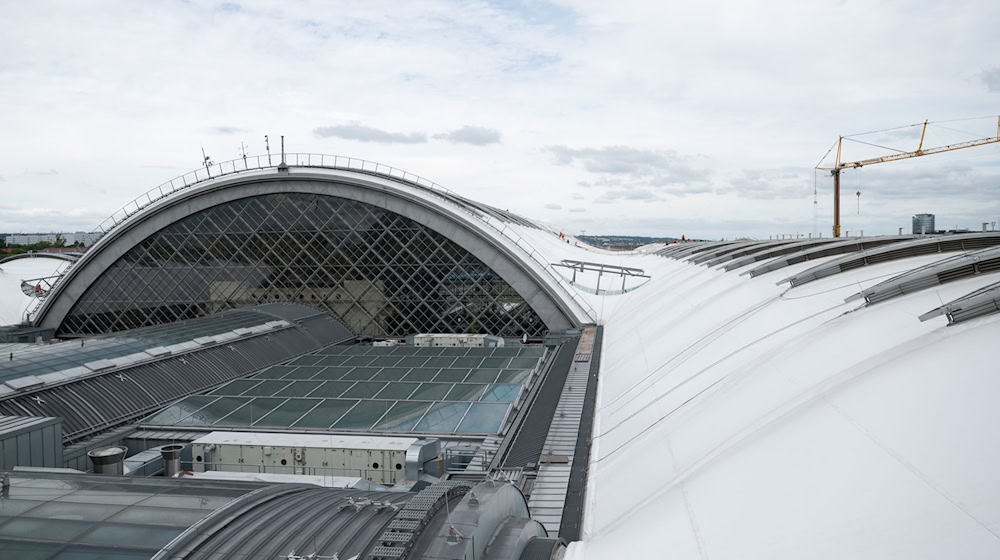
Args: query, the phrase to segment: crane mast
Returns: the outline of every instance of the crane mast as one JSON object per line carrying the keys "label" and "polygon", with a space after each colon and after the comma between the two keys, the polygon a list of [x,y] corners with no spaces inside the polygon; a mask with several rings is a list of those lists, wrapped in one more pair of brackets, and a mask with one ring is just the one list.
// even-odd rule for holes
{"label": "crane mast", "polygon": [[838,137],[835,163],[833,167],[815,167],[819,170],[829,171],[833,177],[834,189],[834,213],[833,236],[840,237],[840,177],[842,169],[852,169],[870,165],[929,155],[1000,142],[1000,116],[997,120],[997,136],[983,138],[924,149],[923,145],[929,121],[924,122],[918,147],[915,151],[898,153],[884,156],[849,162],[841,162],[843,136]]}

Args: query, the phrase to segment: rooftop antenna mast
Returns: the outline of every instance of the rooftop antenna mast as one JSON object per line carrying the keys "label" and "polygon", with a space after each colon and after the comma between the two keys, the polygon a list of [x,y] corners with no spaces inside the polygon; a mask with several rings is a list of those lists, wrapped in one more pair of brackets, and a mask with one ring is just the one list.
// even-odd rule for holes
{"label": "rooftop antenna mast", "polygon": [[241,143],[240,147],[242,158],[246,167],[247,158],[246,147],[245,143],[242,140]]}
{"label": "rooftop antenna mast", "polygon": [[[836,158],[833,167],[821,167],[817,165],[816,169],[829,171],[833,177],[834,189],[834,210],[833,237],[840,237],[840,176],[842,170],[859,168],[868,165],[888,162],[985,145],[1000,142],[1000,116],[998,116],[996,136],[988,137],[924,149],[923,145],[928,124],[938,124],[931,123],[927,120],[923,123],[920,141],[916,150],[908,152],[904,151],[889,155],[849,162],[842,162],[842,146],[845,139],[851,141],[868,144],[850,137],[840,136],[836,144]],[[917,124],[907,126],[921,126]]]}
{"label": "rooftop antenna mast", "polygon": [[282,171],[287,172],[288,170],[288,166],[285,159],[284,141],[284,137],[285,136],[281,135],[281,161],[278,167],[278,171]]}
{"label": "rooftop antenna mast", "polygon": [[201,150],[203,158],[203,164],[210,177],[210,171],[209,167],[213,164],[209,157],[202,146]]}
{"label": "rooftop antenna mast", "polygon": [[265,146],[268,157],[268,165],[270,166],[272,165],[270,152],[268,135],[264,135],[265,142]]}

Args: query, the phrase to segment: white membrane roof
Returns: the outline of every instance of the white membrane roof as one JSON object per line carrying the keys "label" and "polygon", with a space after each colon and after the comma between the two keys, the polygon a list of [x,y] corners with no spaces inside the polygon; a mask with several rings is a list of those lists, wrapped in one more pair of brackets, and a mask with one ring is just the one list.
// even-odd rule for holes
{"label": "white membrane roof", "polygon": [[52,276],[57,274],[70,265],[69,261],[54,257],[40,255],[35,257],[14,259],[0,264],[0,325],[12,325],[22,322],[25,310],[32,306],[35,299],[24,294],[21,288],[22,281]]}
{"label": "white membrane roof", "polygon": [[567,559],[650,558],[651,546],[669,558],[727,559],[766,558],[1000,558],[1000,482],[995,473],[1000,460],[1000,370],[1000,315],[993,314],[950,326],[943,315],[921,323],[919,316],[952,300],[1000,280],[998,272],[972,276],[868,306],[847,297],[894,276],[956,254],[925,255],[865,266],[792,288],[777,281],[837,257],[825,257],[793,265],[752,278],[741,274],[765,260],[729,272],[650,254],[658,245],[618,255],[568,244],[550,231],[525,229],[518,232],[552,262],[567,258],[640,268],[653,277],[647,285],[623,295],[600,296],[579,291],[605,327],[582,540],[570,544]]}

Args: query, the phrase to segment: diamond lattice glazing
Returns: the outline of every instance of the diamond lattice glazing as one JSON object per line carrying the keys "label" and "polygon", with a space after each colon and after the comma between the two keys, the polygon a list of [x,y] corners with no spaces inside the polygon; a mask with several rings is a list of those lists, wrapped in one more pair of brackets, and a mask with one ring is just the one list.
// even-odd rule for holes
{"label": "diamond lattice glazing", "polygon": [[544,332],[544,324],[526,302],[502,279],[478,259],[444,236],[413,220],[375,206],[328,195],[285,193],[258,196],[233,201],[195,213],[157,232],[126,253],[86,290],[61,325],[60,334],[99,334],[192,318],[225,309],[276,301],[295,301],[313,305],[336,314],[356,333],[363,336],[399,336],[420,332],[476,332],[507,336],[534,335]]}

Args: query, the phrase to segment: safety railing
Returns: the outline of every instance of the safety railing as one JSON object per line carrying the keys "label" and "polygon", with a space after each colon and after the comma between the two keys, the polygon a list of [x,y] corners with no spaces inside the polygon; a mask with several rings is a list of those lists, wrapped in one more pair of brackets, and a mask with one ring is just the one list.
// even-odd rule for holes
{"label": "safety railing", "polygon": [[[169,180],[149,190],[130,201],[99,224],[96,231],[100,234],[95,243],[139,212],[152,205],[175,194],[207,181],[226,176],[283,167],[308,167],[361,172],[402,181],[444,200],[473,216],[510,241],[533,263],[535,271],[547,276],[592,320],[598,320],[597,312],[580,294],[562,278],[549,269],[543,255],[511,227],[512,224],[473,207],[451,190],[423,177],[392,166],[364,159],[345,156],[308,153],[286,153],[283,158],[275,154],[248,156],[218,163],[210,163]],[[30,312],[35,313],[41,305],[39,300]]]}

